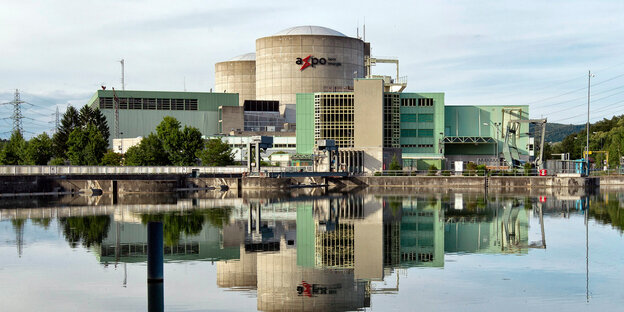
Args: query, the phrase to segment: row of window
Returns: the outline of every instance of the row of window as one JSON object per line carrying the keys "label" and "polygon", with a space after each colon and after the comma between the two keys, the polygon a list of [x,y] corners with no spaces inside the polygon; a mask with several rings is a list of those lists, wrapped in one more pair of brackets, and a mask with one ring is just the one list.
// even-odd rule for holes
{"label": "row of window", "polygon": [[401,129],[401,137],[433,137],[433,129]]}
{"label": "row of window", "polygon": [[401,99],[401,106],[415,106],[426,107],[430,107],[434,105],[434,101],[433,98],[417,98],[419,99],[413,98],[405,98]]}
{"label": "row of window", "polygon": [[[118,101],[119,109],[132,109],[155,110],[198,110],[198,99],[175,99],[153,98],[119,98]],[[115,107],[114,99],[111,97],[103,97],[99,99],[99,109],[114,109]]]}
{"label": "row of window", "polygon": [[[273,147],[271,148],[296,148],[296,144],[273,144]],[[245,144],[238,144],[232,143],[231,142],[230,147],[235,148],[242,148],[240,149],[246,148],[247,145]]]}
{"label": "row of window", "polygon": [[433,119],[433,114],[401,114],[401,122],[433,122],[434,118]]}
{"label": "row of window", "polygon": [[402,144],[401,147],[404,148],[433,148],[433,144]]}

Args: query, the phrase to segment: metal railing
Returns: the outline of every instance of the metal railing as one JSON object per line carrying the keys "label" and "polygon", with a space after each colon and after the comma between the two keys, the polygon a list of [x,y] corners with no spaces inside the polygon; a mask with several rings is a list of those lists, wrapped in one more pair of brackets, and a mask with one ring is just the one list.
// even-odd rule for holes
{"label": "metal railing", "polygon": [[[374,172],[372,176],[467,176],[465,177],[483,176],[487,175],[492,177],[499,176],[540,176],[540,171],[537,169],[532,169],[528,170],[522,169],[496,170],[480,170],[465,170],[461,172],[457,172],[452,170],[402,170],[390,171],[390,170]],[[589,174],[592,176],[613,175],[620,175],[619,170],[609,170],[607,171],[593,171]],[[576,174],[577,172],[573,169],[569,170],[559,170],[555,172],[550,170],[546,170],[546,176],[555,176],[559,174]]]}
{"label": "metal railing", "polygon": [[[183,167],[169,166],[0,166],[0,176],[31,175],[120,175],[143,174],[190,174],[194,172],[201,174],[241,174],[249,171],[246,166],[218,167],[188,166]],[[311,171],[313,167],[262,167],[260,171],[273,173],[290,172]]]}

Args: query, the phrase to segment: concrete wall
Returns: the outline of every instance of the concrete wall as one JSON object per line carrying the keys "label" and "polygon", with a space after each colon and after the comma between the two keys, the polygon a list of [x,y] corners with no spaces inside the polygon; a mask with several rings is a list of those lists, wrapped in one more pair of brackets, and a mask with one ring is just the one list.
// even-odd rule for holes
{"label": "concrete wall", "polygon": [[[364,41],[355,38],[323,35],[280,35],[256,39],[256,96],[258,100],[278,100],[282,104],[296,104],[296,93],[304,93],[339,91],[346,91],[353,87],[353,78],[365,76],[364,61]],[[296,64],[297,58],[304,58],[308,56],[327,59],[334,58],[341,66],[323,65],[310,66],[302,70],[302,64]]]}
{"label": "concrete wall", "polygon": [[244,131],[244,107],[241,106],[237,107],[228,106],[220,107],[220,121],[219,119],[220,126],[219,132],[222,134],[227,134],[231,131]]}
{"label": "concrete wall", "polygon": [[230,61],[220,62],[215,64],[215,91],[218,93],[239,93],[239,105],[242,106],[245,100],[255,100],[256,96],[256,62],[253,60],[239,60],[237,61]]}
{"label": "concrete wall", "polygon": [[379,79],[356,79],[354,83],[355,94],[354,97],[354,148],[383,148],[383,120],[384,116],[383,107],[384,92],[383,91],[383,80]]}
{"label": "concrete wall", "polygon": [[603,186],[612,185],[624,185],[624,176],[618,175],[614,175],[616,176],[603,176],[597,177],[599,180],[599,185]]}

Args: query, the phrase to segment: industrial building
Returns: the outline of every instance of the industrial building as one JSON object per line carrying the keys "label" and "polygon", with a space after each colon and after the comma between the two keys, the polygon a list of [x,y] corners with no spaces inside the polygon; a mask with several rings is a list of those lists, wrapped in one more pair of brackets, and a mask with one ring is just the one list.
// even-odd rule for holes
{"label": "industrial building", "polygon": [[[259,135],[278,137],[296,137],[296,164],[335,163],[334,170],[357,172],[372,172],[387,169],[392,160],[397,159],[406,170],[425,170],[433,166],[439,169],[455,169],[455,163],[470,161],[491,166],[516,166],[534,155],[527,122],[517,122],[528,119],[528,106],[446,106],[443,92],[407,92],[407,78],[399,76],[399,61],[395,59],[382,59],[371,56],[371,45],[361,38],[348,36],[335,30],[318,26],[297,26],[257,39],[255,52],[244,54],[215,64],[215,92],[116,91],[98,90],[89,103],[93,107],[99,107],[107,118],[114,139],[115,99],[118,98],[118,135],[122,138],[146,137],[165,116],[173,116],[183,124],[197,127],[205,137],[218,135],[241,137]],[[396,64],[396,76],[373,75],[371,68],[378,63]],[[319,149],[319,141],[334,143],[337,150],[334,157]],[[295,153],[289,139],[287,154]]]}
{"label": "industrial building", "polygon": [[[316,143],[321,140],[333,140],[340,149],[364,152],[362,168],[354,171],[369,172],[387,168],[392,158],[399,155],[404,167],[414,170],[426,170],[432,165],[439,169],[453,169],[454,161],[471,161],[492,166],[501,166],[500,156],[514,148],[518,154],[528,158],[530,149],[527,123],[520,124],[518,133],[507,133],[507,126],[517,119],[528,119],[528,106],[444,106],[444,93],[400,93],[384,91],[385,82],[381,79],[355,79],[354,92],[323,92],[299,94],[297,100],[297,153],[312,155],[317,148]],[[350,159],[338,159],[339,164],[352,162]],[[514,136],[513,146],[509,139],[505,140],[506,136]]]}
{"label": "industrial building", "polygon": [[171,116],[177,119],[183,125],[197,127],[204,136],[210,136],[218,133],[218,107],[233,106],[238,106],[238,95],[230,93],[186,92],[140,91],[98,90],[92,97],[88,103],[90,107],[100,109],[106,118],[111,132],[109,143],[110,147],[115,136],[115,101],[118,101],[118,129],[120,138],[128,138],[145,137],[155,130],[157,125],[167,116]]}

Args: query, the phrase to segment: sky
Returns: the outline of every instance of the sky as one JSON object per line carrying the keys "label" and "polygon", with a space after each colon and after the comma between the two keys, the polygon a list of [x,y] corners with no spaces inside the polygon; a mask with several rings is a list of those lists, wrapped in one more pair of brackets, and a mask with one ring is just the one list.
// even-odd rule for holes
{"label": "sky", "polygon": [[[624,33],[624,0],[587,0],[518,1],[496,0],[464,1],[457,0],[372,1],[164,1],[157,0],[95,1],[58,1],[1,0],[0,21],[0,103],[11,102],[18,88],[23,101],[24,127],[26,137],[53,129],[56,109],[62,114],[68,104],[78,107],[84,105],[101,85],[121,88],[120,60],[125,59],[125,87],[131,90],[162,90],[207,92],[214,87],[214,64],[255,50],[255,40],[293,26],[304,25],[324,26],[354,37],[366,22],[366,41],[371,42],[373,57],[397,57],[400,61],[400,73],[408,78],[407,92],[444,92],[446,105],[529,105],[531,118],[548,118],[549,122],[581,124],[587,121],[588,70],[595,75],[591,80],[591,122],[624,113]],[[8,137],[12,128],[12,105],[0,105],[0,138]],[[376,74],[393,74],[392,65],[378,65],[372,70]]]}

